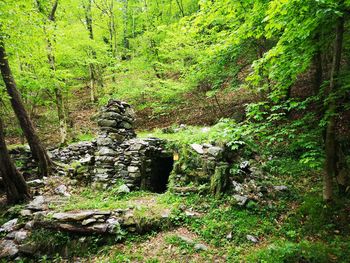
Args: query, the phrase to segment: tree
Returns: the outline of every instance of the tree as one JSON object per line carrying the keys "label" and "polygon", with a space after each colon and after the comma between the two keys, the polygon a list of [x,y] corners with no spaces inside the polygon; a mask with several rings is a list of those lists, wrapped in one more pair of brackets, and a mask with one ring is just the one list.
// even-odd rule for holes
{"label": "tree", "polygon": [[4,130],[3,122],[0,115],[0,175],[3,179],[6,189],[7,199],[8,203],[14,204],[26,201],[30,198],[29,190],[25,181],[23,177],[17,170],[10,158],[6,145],[5,141]]}
{"label": "tree", "polygon": [[[98,76],[98,69],[96,65],[92,62],[97,59],[96,52],[93,47],[90,47],[88,52],[91,57],[91,61],[89,62],[90,84],[90,98],[92,102],[96,102],[97,101],[97,97],[96,84]],[[83,5],[85,13],[85,23],[87,30],[89,34],[89,40],[94,41],[93,25],[92,10],[92,0],[83,0]]]}
{"label": "tree", "polygon": [[23,104],[21,96],[17,89],[16,83],[9,65],[8,59],[7,55],[5,51],[5,44],[2,36],[0,34],[0,68],[4,83],[5,83],[6,89],[10,97],[10,101],[13,109],[19,121],[21,127],[31,149],[32,155],[38,161],[39,175],[41,177],[48,176],[53,164],[48,155],[38,136],[35,131],[34,126]]}
{"label": "tree", "polygon": [[[335,127],[336,129],[336,100],[331,98],[331,102],[330,102],[328,107],[328,111],[331,115],[329,118],[328,123],[326,129],[325,148],[326,154],[326,172],[324,175],[324,187],[323,194],[324,200],[328,201],[332,200],[333,196],[333,181],[339,173],[337,165],[337,149],[339,146],[337,143]],[[338,18],[336,29],[336,37],[334,46],[332,67],[329,88],[329,95],[335,92],[339,87],[338,78],[340,73],[342,50],[343,45],[344,25],[345,21],[343,15]]]}
{"label": "tree", "polygon": [[[53,91],[55,95],[56,101],[57,113],[59,121],[60,132],[61,142],[60,140],[62,146],[66,143],[68,130],[67,118],[65,109],[65,105],[64,101],[63,92],[59,84],[55,83]],[[55,42],[54,36],[52,40],[46,31],[46,22],[43,28],[46,34],[47,50],[48,63],[49,63],[52,75],[52,78],[55,78],[56,65],[55,64],[55,57],[53,49],[53,42]],[[56,13],[58,6],[58,0],[55,0],[47,15],[45,9],[40,0],[36,0],[38,9],[40,13],[47,16],[47,22],[55,25],[56,21]]]}
{"label": "tree", "polygon": [[[312,91],[303,101],[316,101],[325,107],[318,112],[323,118],[314,115],[314,125],[319,127],[319,131],[323,130],[325,134],[323,157],[317,154],[317,158],[325,157],[325,165],[323,181],[323,199],[330,202],[333,198],[334,182],[341,172],[344,177],[344,161],[341,152],[341,146],[337,137],[336,127],[341,124],[338,117],[342,110],[339,104],[341,98],[347,95],[350,79],[343,76],[347,67],[342,67],[342,59],[345,27],[348,17],[349,3],[342,1],[297,1],[282,1],[275,0],[270,3],[265,19],[267,23],[264,33],[268,39],[276,38],[276,44],[260,59],[254,63],[255,71],[251,78],[258,86],[262,84],[264,76],[261,72],[266,73],[273,84],[273,89],[269,94],[272,103],[280,105],[290,98],[290,90],[300,75],[308,71],[311,67],[315,67],[315,83],[319,84],[317,97],[313,96],[316,92]],[[325,57],[329,56],[331,62],[322,64],[322,51]],[[312,157],[307,162],[317,162],[316,158]],[[328,47],[333,45],[333,52],[329,52]],[[310,126],[308,132],[313,131]],[[348,188],[344,184],[341,188]],[[315,66],[312,63],[316,60]],[[298,102],[293,105],[300,105]],[[343,184],[347,181],[343,179]],[[323,35],[328,37],[319,37]]]}

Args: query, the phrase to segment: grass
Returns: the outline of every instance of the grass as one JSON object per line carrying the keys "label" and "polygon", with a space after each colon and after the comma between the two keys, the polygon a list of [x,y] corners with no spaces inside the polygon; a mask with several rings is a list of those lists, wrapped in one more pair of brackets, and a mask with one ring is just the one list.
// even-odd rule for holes
{"label": "grass", "polygon": [[126,208],[131,206],[139,201],[147,203],[157,203],[158,194],[148,192],[138,191],[127,193],[118,193],[116,188],[105,190],[92,189],[89,187],[81,188],[75,191],[67,203],[60,205],[52,207],[53,209],[66,211],[77,210],[98,209],[105,210],[109,210],[122,208]]}

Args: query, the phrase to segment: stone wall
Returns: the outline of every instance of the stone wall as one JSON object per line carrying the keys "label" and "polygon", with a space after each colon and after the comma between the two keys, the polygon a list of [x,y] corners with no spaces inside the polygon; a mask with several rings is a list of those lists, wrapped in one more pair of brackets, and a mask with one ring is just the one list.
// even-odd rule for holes
{"label": "stone wall", "polygon": [[115,163],[116,173],[117,176],[125,181],[129,187],[138,187],[141,189],[145,189],[157,192],[165,191],[164,186],[168,182],[168,178],[172,169],[172,153],[166,150],[165,149],[165,141],[157,138],[135,139],[124,141],[117,150],[118,156]]}
{"label": "stone wall", "polygon": [[12,159],[16,165],[17,169],[22,173],[25,178],[29,178],[32,174],[39,172],[35,161],[32,156],[30,149],[28,145],[18,145],[20,146],[12,147],[9,149],[9,153]]}
{"label": "stone wall", "polygon": [[61,163],[66,164],[67,168],[63,171],[58,171],[63,175],[67,175],[73,178],[77,179],[81,181],[90,182],[92,177],[94,173],[95,157],[96,145],[96,140],[92,141],[84,141],[76,143],[71,144],[64,148],[55,149],[49,152],[50,157],[55,161]]}
{"label": "stone wall", "polygon": [[[134,124],[134,113],[130,105],[124,102],[114,100],[110,100],[107,105],[103,107],[97,117],[97,122],[100,130],[95,140],[91,142],[80,142],[72,144],[64,148],[57,149],[50,151],[51,158],[55,161],[66,165],[66,173],[71,177],[93,183],[94,187],[107,187],[112,186],[117,183],[122,182],[130,189],[143,189],[158,192],[165,191],[169,175],[172,169],[172,153],[165,150],[166,141],[156,138],[146,138],[144,139],[136,138],[136,134],[133,128]],[[29,149],[26,153],[30,155]]]}

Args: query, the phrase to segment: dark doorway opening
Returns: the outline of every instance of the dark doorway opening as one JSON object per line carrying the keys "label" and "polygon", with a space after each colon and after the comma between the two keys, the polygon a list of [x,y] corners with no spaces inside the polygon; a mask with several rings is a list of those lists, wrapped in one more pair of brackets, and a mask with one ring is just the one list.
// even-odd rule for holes
{"label": "dark doorway opening", "polygon": [[153,159],[151,164],[150,183],[150,190],[153,192],[159,193],[163,193],[167,190],[167,186],[170,174],[173,169],[173,166],[174,162],[172,156],[170,157],[158,157]]}

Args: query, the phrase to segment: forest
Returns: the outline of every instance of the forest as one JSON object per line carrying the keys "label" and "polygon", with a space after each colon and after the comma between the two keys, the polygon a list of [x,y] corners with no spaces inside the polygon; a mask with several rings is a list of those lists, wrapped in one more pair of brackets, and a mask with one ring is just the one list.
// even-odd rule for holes
{"label": "forest", "polygon": [[291,263],[350,262],[350,34],[350,0],[0,0],[0,262],[252,262]]}

